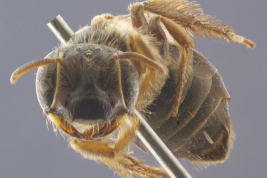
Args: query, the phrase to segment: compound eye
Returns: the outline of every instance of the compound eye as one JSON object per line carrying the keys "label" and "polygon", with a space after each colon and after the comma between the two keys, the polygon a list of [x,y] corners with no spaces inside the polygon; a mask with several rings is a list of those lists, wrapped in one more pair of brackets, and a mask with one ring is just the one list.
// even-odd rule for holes
{"label": "compound eye", "polygon": [[53,63],[48,65],[42,66],[38,68],[36,84],[36,91],[38,99],[39,102],[42,108],[45,109],[50,107],[53,101],[54,96],[55,92],[56,84],[56,63]]}

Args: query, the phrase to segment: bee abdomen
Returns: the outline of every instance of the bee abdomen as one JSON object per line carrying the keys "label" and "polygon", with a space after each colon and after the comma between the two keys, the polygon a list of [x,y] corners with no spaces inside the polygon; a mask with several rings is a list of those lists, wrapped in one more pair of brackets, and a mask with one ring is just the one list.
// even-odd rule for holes
{"label": "bee abdomen", "polygon": [[[176,157],[188,159],[192,161],[203,162],[222,162],[227,158],[230,150],[233,137],[233,132],[228,110],[228,102],[230,97],[219,74],[216,69],[210,62],[197,52],[195,50],[194,56],[191,79],[187,82],[188,88],[183,91],[184,98],[179,108],[178,115],[174,117],[170,115],[174,101],[175,103],[175,91],[169,90],[171,89],[175,90],[177,84],[175,82],[175,71],[170,70],[169,76],[170,76],[158,97],[154,101],[148,108],[151,113],[150,115],[146,114],[147,121]],[[143,148],[139,143],[136,144]]]}
{"label": "bee abdomen", "polygon": [[228,103],[227,99],[222,99],[219,105],[215,111],[214,111],[201,128],[181,145],[177,146],[178,150],[174,151],[175,156],[182,158],[186,158],[192,161],[205,162],[222,162],[228,157],[234,135],[229,117],[228,110]]}

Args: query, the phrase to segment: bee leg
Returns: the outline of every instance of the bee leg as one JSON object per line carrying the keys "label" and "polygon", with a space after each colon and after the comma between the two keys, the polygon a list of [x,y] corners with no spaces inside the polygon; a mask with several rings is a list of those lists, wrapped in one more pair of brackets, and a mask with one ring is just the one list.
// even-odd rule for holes
{"label": "bee leg", "polygon": [[136,52],[148,57],[154,60],[159,63],[160,63],[160,56],[157,51],[152,44],[148,43],[154,40],[150,37],[145,35],[142,35],[148,33],[148,24],[144,15],[143,3],[136,3],[131,5],[130,4],[129,10],[131,14],[132,24],[134,28],[138,29],[137,32],[134,32],[129,35],[130,41],[130,46],[133,52]]}
{"label": "bee leg", "polygon": [[138,176],[144,178],[170,178],[168,174],[163,170],[159,168],[158,168],[143,164],[141,160],[135,158],[127,155],[122,155],[122,157],[118,158],[121,165],[118,166],[123,167],[120,169],[125,169],[123,170],[125,171],[118,174],[122,177],[126,177],[129,176],[130,173],[133,173]]}
{"label": "bee leg", "polygon": [[231,38],[233,41],[245,44],[247,47],[254,49],[256,46],[256,44],[252,41],[248,39],[245,38],[245,37],[237,35],[238,34],[232,33],[228,33],[228,34]]}
{"label": "bee leg", "polygon": [[91,21],[91,25],[93,26],[97,25],[101,25],[103,23],[107,20],[113,19],[115,17],[113,15],[106,13],[107,14],[98,15],[94,17]]}
{"label": "bee leg", "polygon": [[[160,20],[164,25],[169,33],[177,42],[179,47],[180,54],[179,61],[177,58],[178,64],[178,70],[176,80],[178,84],[177,91],[176,102],[172,110],[171,115],[177,115],[179,106],[181,102],[184,86],[187,81],[192,70],[190,70],[191,65],[193,56],[193,51],[194,45],[192,37],[188,31],[183,26],[178,24],[171,20],[162,16],[159,16]],[[130,43],[131,49],[148,57],[155,60],[157,59],[155,55],[153,56],[149,53],[155,54],[157,48],[155,46],[153,50],[146,47],[144,40],[142,40],[140,34],[133,34],[130,37]],[[140,29],[142,25],[146,26],[145,20],[139,20],[137,24],[136,19],[145,19],[144,12],[149,4],[145,3],[137,3],[133,4],[128,8],[131,13],[133,27]],[[148,88],[149,82],[145,82],[144,87],[144,88]],[[148,33],[146,28],[141,32]],[[139,96],[143,98],[142,91]],[[146,78],[146,81],[150,81],[150,78]],[[153,2],[158,2],[156,1],[150,1]],[[146,93],[145,90],[143,93]],[[147,9],[150,10],[152,9]]]}
{"label": "bee leg", "polygon": [[120,132],[119,138],[115,144],[114,149],[118,156],[116,158],[116,165],[114,165],[114,162],[111,162],[111,165],[107,165],[112,168],[117,172],[118,172],[121,177],[126,177],[131,173],[133,173],[141,177],[148,178],[169,178],[168,174],[163,170],[162,169],[143,164],[143,162],[142,161],[138,159],[128,155],[123,152],[128,146],[129,143],[132,139],[134,135],[138,125],[138,119],[134,117],[131,117],[132,125],[132,127],[127,127],[123,126]]}
{"label": "bee leg", "polygon": [[[139,123],[138,119],[134,117],[131,117],[130,121],[132,122],[128,123],[129,119],[126,118],[128,120],[125,122],[121,123],[120,130],[116,143],[113,146],[110,142],[99,140],[100,139],[89,141],[81,140],[77,139],[73,139],[70,141],[70,145],[73,149],[77,151],[87,158],[92,159],[100,159],[102,156],[107,157],[115,157],[115,155],[120,154],[125,151],[126,147],[127,147],[134,136],[134,135]],[[126,113],[122,115],[117,120],[121,119],[125,120],[125,115],[127,118],[128,116],[127,112]],[[112,124],[116,125],[116,121]],[[113,125],[108,126],[113,128]],[[101,148],[99,149],[94,149],[96,148]]]}
{"label": "bee leg", "polygon": [[170,0],[163,1],[159,0],[152,0],[143,2],[144,10],[157,14],[170,19],[176,23],[181,25],[194,33],[199,36],[203,36],[215,38],[221,38],[229,42],[233,41],[245,44],[246,46],[251,48],[255,48],[257,46],[253,42],[241,36],[235,34],[232,28],[221,21],[216,19],[212,16],[204,14],[201,8],[199,8],[200,5],[193,2],[184,1]]}
{"label": "bee leg", "polygon": [[154,35],[157,41],[161,43],[157,45],[157,47],[160,51],[160,55],[164,58],[163,59],[162,63],[163,62],[167,63],[167,66],[169,62],[170,64],[169,49],[169,43],[168,43],[166,35],[160,24],[160,17],[158,16],[154,16],[150,19],[149,24],[149,32]]}
{"label": "bee leg", "polygon": [[191,69],[193,58],[193,53],[194,45],[193,40],[190,34],[185,28],[178,24],[164,17],[160,17],[161,22],[162,22],[172,37],[177,41],[179,49],[180,54],[179,59],[177,59],[178,62],[176,78],[176,81],[178,85],[177,89],[176,102],[172,110],[172,115],[177,115],[178,113],[178,109],[182,99],[182,94],[186,83],[189,78],[191,71],[192,73],[192,67]]}
{"label": "bee leg", "polygon": [[141,29],[139,30],[141,31],[145,34],[149,33],[148,32],[148,24],[144,14],[144,7],[143,3],[138,2],[133,4],[132,4],[129,6],[129,10],[131,14],[131,16],[132,26],[137,29]]}
{"label": "bee leg", "polygon": [[133,137],[138,126],[138,119],[133,117],[131,120],[131,124],[122,125],[118,138],[114,145],[109,142],[100,140],[95,140],[89,142],[77,139],[72,139],[70,142],[70,146],[76,151],[86,158],[89,159],[101,161],[111,168],[116,172],[122,177],[126,177],[133,173],[141,177],[152,178],[167,178],[168,174],[161,169],[142,164],[142,161],[135,158],[127,155],[125,151]]}
{"label": "bee leg", "polygon": [[[161,56],[155,43],[155,38],[149,35],[145,35],[149,33],[149,26],[146,19],[144,12],[143,3],[137,3],[130,5],[129,10],[131,15],[132,21],[132,25],[137,31],[132,31],[129,35],[129,44],[132,51],[143,55],[153,60],[159,64],[163,66]],[[162,80],[165,80],[168,74],[164,75],[160,74],[156,71],[153,71],[143,64],[139,62],[133,61],[134,64],[140,76],[139,86],[140,89],[138,98],[136,103],[143,103],[144,98],[153,98],[154,93],[150,91],[157,91],[161,88]],[[153,86],[150,81],[154,81]],[[137,109],[142,107],[140,104]],[[148,101],[148,103],[150,102],[152,101]],[[167,68],[166,69],[167,72]]]}
{"label": "bee leg", "polygon": [[[166,79],[168,72],[165,72],[167,73],[162,75],[162,74],[157,71],[153,71],[147,66],[141,62],[139,62],[133,61],[133,63],[138,72],[140,77],[139,84],[139,95],[136,103],[140,103],[137,107],[137,109],[143,108],[141,104],[147,104],[143,102],[145,97],[146,98],[153,98],[153,97],[156,93],[150,91],[159,91],[159,90],[162,86],[163,81]],[[133,32],[129,34],[129,41],[130,47],[133,52],[136,52],[145,56],[153,60],[163,67],[166,71],[168,71],[164,64],[162,66],[161,57],[156,47],[151,41],[152,41],[149,36],[139,35],[141,34],[137,32]],[[153,81],[153,84],[150,82]],[[148,103],[150,102],[152,101],[148,101]]]}

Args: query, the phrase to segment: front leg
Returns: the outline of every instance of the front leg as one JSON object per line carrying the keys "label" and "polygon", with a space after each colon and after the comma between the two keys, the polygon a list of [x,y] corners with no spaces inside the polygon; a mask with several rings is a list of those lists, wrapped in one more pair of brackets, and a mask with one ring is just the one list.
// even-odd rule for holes
{"label": "front leg", "polygon": [[150,165],[144,165],[141,160],[135,158],[127,155],[125,151],[133,137],[136,130],[138,126],[138,120],[134,116],[129,119],[132,122],[121,126],[119,136],[115,144],[111,144],[110,142],[101,140],[87,141],[76,139],[72,139],[70,142],[70,146],[76,151],[86,158],[91,160],[100,161],[104,163],[111,168],[116,172],[117,172],[120,177],[129,177],[132,173],[138,176],[146,178],[167,178],[169,177],[167,173],[161,169],[149,166]]}

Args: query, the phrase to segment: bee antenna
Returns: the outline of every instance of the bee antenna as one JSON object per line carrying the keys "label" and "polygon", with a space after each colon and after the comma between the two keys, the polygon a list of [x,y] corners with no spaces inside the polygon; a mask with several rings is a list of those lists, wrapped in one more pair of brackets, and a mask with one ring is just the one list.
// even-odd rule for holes
{"label": "bee antenna", "polygon": [[11,76],[10,81],[13,84],[15,84],[20,77],[24,74],[38,67],[52,63],[57,62],[55,63],[59,63],[63,61],[63,59],[59,58],[48,59],[46,58],[44,59],[38,59],[25,64],[19,67],[13,72]]}
{"label": "bee antenna", "polygon": [[111,58],[111,60],[124,59],[130,59],[135,60],[139,62],[143,63],[149,67],[155,70],[157,70],[163,74],[166,74],[166,70],[162,67],[162,65],[147,57],[138,53],[134,52],[122,52],[120,53],[119,53],[115,55]]}

